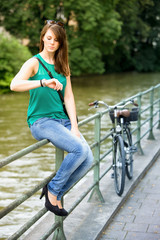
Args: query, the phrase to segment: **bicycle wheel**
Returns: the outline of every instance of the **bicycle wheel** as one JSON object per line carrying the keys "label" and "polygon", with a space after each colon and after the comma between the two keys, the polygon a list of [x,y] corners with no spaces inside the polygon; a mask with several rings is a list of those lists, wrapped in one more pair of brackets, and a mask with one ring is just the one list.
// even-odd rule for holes
{"label": "bicycle wheel", "polygon": [[124,131],[124,143],[125,153],[126,169],[126,174],[128,178],[128,179],[132,179],[133,175],[133,160],[132,145],[132,136],[129,128],[127,126]]}
{"label": "bicycle wheel", "polygon": [[114,164],[114,175],[115,185],[116,193],[120,196],[121,196],[124,190],[125,182],[125,157],[124,144],[123,140],[121,136],[117,136],[114,145],[114,160],[113,158]]}

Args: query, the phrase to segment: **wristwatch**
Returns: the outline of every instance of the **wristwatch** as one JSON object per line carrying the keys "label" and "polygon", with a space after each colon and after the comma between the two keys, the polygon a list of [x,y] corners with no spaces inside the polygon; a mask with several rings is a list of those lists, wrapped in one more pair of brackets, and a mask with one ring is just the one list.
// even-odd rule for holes
{"label": "wristwatch", "polygon": [[46,87],[45,80],[46,79],[42,79],[42,83],[43,87]]}
{"label": "wristwatch", "polygon": [[46,85],[44,81],[46,79],[41,79],[40,81],[41,87],[46,87]]}

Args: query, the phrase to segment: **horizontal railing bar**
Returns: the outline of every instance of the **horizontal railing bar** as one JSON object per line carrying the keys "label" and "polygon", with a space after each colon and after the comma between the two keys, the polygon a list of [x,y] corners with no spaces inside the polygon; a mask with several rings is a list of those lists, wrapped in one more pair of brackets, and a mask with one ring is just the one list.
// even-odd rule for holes
{"label": "horizontal railing bar", "polygon": [[160,111],[160,109],[157,110],[157,112],[156,110],[154,114],[157,115]]}
{"label": "horizontal railing bar", "polygon": [[142,123],[141,124],[142,127],[146,122],[150,122],[148,121],[155,116],[156,116],[157,113],[154,113],[153,116],[149,116],[145,121],[144,119]]}
{"label": "horizontal railing bar", "polygon": [[27,192],[23,194],[18,198],[6,207],[1,210],[0,213],[0,219],[6,215],[17,207],[22,203],[29,198],[35,193],[39,190],[45,185],[54,177],[56,173],[55,172],[53,173],[48,177],[40,183],[33,188],[32,190],[28,191]]}
{"label": "horizontal railing bar", "polygon": [[1,161],[0,162],[0,168],[22,157],[23,156],[24,156],[33,151],[50,142],[46,139],[45,139],[43,140],[42,140],[34,144],[29,146],[30,147],[27,147],[22,150],[21,150],[14,154],[8,157]]}
{"label": "horizontal railing bar", "polygon": [[150,132],[150,129],[148,130],[141,136],[139,140],[135,141],[134,144],[137,144],[139,141],[140,140],[144,138],[147,134],[148,133]]}
{"label": "horizontal railing bar", "polygon": [[149,109],[157,103],[153,104],[155,103],[148,105],[145,109],[141,110],[141,114],[148,110]]}
{"label": "horizontal railing bar", "polygon": [[150,92],[154,89],[153,85],[152,87],[142,92],[142,95],[144,95]]}
{"label": "horizontal railing bar", "polygon": [[154,86],[155,89],[160,87],[160,84],[156,84],[158,85]]}
{"label": "horizontal railing bar", "polygon": [[55,222],[57,223],[54,223],[50,229],[39,239],[41,240],[46,240],[56,229],[60,224],[60,222]]}
{"label": "horizontal railing bar", "polygon": [[119,105],[122,105],[127,102],[131,100],[133,100],[142,95],[142,93],[137,93],[137,94],[130,97],[120,102]]}
{"label": "horizontal railing bar", "polygon": [[[127,102],[127,101],[132,100],[136,98],[139,96],[139,94],[137,94],[131,97],[126,99],[127,99],[118,103],[117,106],[122,105]],[[110,111],[108,109],[106,109],[105,110],[101,112],[103,116],[105,114]],[[140,94],[141,95],[141,94]]]}
{"label": "horizontal railing bar", "polygon": [[93,169],[98,163],[96,162],[95,161],[92,165],[84,175],[76,182],[71,186],[73,187],[71,187],[66,191],[65,195],[79,182],[86,174],[87,176],[87,173]]}
{"label": "horizontal railing bar", "polygon": [[140,139],[143,139],[150,131],[150,129],[148,129],[141,137]]}
{"label": "horizontal railing bar", "polygon": [[8,240],[16,240],[24,233],[37,221],[47,212],[47,210],[44,206],[44,208],[40,210],[37,214],[32,217],[32,219],[23,225],[18,231],[8,238]]}
{"label": "horizontal railing bar", "polygon": [[100,139],[100,144],[102,142],[106,139],[112,135],[113,131],[109,132],[111,133],[105,135],[105,136]]}
{"label": "horizontal railing bar", "polygon": [[134,128],[131,132],[132,134],[135,133],[138,129],[138,127]]}
{"label": "horizontal railing bar", "polygon": [[154,89],[159,88],[160,86],[160,84],[159,84],[155,86],[150,88],[147,90],[140,93],[136,93],[138,94],[132,96],[128,98],[123,101],[122,101],[116,105],[121,105],[126,102],[133,99],[137,98],[137,97],[145,95],[147,93],[148,93]]}
{"label": "horizontal railing bar", "polygon": [[[143,113],[152,107],[152,105],[150,105],[145,108],[146,109],[141,110],[141,115]],[[158,111],[157,110],[157,112],[158,112]]]}
{"label": "horizontal railing bar", "polygon": [[148,122],[149,122],[150,118],[149,116],[147,119],[142,121],[140,126],[142,127],[144,125]]}
{"label": "horizontal railing bar", "polygon": [[96,181],[82,194],[74,204],[69,210],[69,215],[76,207],[87,195],[93,188],[97,185],[98,181]]}
{"label": "horizontal railing bar", "polygon": [[[146,124],[148,121],[149,123],[149,121],[152,117],[149,116],[147,119],[143,120],[143,121],[140,126],[142,126]],[[153,117],[157,115],[158,111],[154,113],[153,116]]]}
{"label": "horizontal railing bar", "polygon": [[97,143],[99,142],[94,142],[90,147],[92,149],[99,144]]}
{"label": "horizontal railing bar", "polygon": [[[157,86],[153,87],[152,87],[149,89],[145,91],[132,96],[118,103],[117,105],[122,105],[128,101],[136,98],[140,96],[146,95],[145,94],[150,92],[150,90],[151,92],[153,88],[159,88],[160,85],[158,84]],[[108,110],[104,110],[106,111],[102,111],[102,115],[108,112]]]}
{"label": "horizontal railing bar", "polygon": [[158,122],[159,124],[159,120],[158,120],[154,123],[153,124],[153,128]]}
{"label": "horizontal railing bar", "polygon": [[111,170],[113,166],[112,165],[107,169],[106,170],[100,177],[100,180]]}
{"label": "horizontal railing bar", "polygon": [[154,104],[159,103],[160,99],[155,99],[157,100],[154,100],[153,104],[156,105]]}
{"label": "horizontal railing bar", "polygon": [[149,109],[150,109],[151,106],[147,106],[145,109],[141,110],[140,115],[145,112]]}
{"label": "horizontal railing bar", "polygon": [[87,123],[93,120],[98,117],[99,117],[100,114],[98,113],[95,114],[83,120],[78,123],[78,126],[82,126]]}
{"label": "horizontal railing bar", "polygon": [[157,112],[154,112],[151,118],[156,116],[159,111],[155,111]]}
{"label": "horizontal railing bar", "polygon": [[100,157],[100,161],[101,161],[108,155],[112,152],[112,148],[109,149],[109,150]]}

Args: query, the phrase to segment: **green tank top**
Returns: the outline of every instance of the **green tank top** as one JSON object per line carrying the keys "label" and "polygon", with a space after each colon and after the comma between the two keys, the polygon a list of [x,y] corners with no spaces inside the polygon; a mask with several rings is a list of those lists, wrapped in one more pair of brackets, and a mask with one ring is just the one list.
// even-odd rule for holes
{"label": "green tank top", "polygon": [[[46,87],[40,87],[35,89],[29,90],[30,96],[29,104],[28,108],[27,117],[27,121],[29,126],[33,124],[34,122],[40,118],[45,117],[57,119],[69,119],[66,115],[63,110],[63,105],[59,95],[56,90]],[[54,78],[58,79],[58,80],[63,86],[62,95],[64,96],[65,89],[66,85],[66,78],[63,74],[58,74],[54,69],[54,65],[52,64],[47,63],[40,55],[41,54],[38,54],[34,56],[39,58],[41,58],[40,59],[52,74]],[[50,79],[49,75],[48,74],[41,64],[39,62],[39,66],[38,71],[34,76],[29,78],[30,81],[35,80],[46,79]]]}

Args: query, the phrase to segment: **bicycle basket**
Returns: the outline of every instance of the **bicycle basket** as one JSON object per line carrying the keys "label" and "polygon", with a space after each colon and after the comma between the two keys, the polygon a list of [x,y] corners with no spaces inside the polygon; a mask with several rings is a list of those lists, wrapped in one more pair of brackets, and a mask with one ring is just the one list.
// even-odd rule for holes
{"label": "bicycle basket", "polygon": [[[120,118],[124,118],[124,122],[137,121],[138,120],[138,116],[139,110],[138,108],[132,108],[132,110],[130,112],[130,116],[128,117],[124,117],[122,116],[118,117],[118,122],[120,122]],[[114,112],[112,109],[109,113],[112,123],[114,123],[115,118],[114,117]]]}
{"label": "bicycle basket", "polygon": [[127,119],[129,120],[127,121],[137,121],[138,120],[138,116],[139,110],[138,108],[133,108],[130,113],[130,115]]}

